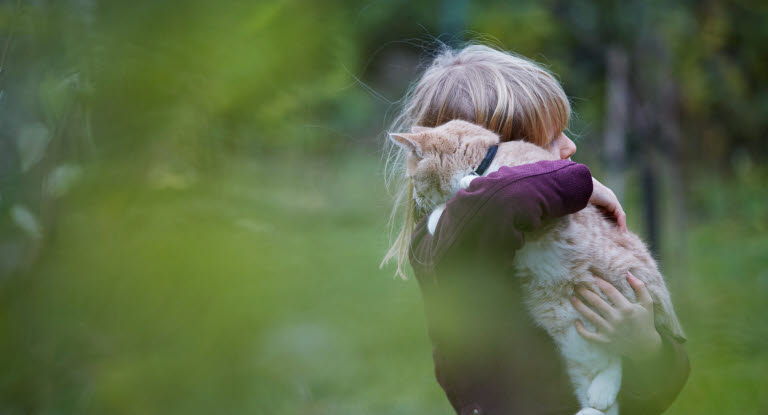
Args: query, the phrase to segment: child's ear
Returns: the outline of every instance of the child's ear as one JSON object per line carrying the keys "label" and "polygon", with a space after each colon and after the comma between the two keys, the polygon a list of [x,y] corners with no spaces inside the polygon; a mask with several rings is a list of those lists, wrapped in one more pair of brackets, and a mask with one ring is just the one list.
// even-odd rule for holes
{"label": "child's ear", "polygon": [[423,154],[421,145],[417,139],[417,134],[407,133],[389,133],[389,138],[396,144],[408,151],[412,152],[419,157],[423,157]]}

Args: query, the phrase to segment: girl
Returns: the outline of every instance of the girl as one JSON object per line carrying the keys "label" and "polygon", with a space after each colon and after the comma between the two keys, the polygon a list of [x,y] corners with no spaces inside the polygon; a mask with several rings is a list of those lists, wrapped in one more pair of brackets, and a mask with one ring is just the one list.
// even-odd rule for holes
{"label": "girl", "polygon": [[[619,231],[625,229],[625,214],[613,193],[591,177],[587,167],[569,161],[577,147],[564,133],[571,111],[564,90],[550,73],[526,59],[481,45],[472,45],[458,51],[442,50],[405,97],[403,110],[392,130],[406,131],[415,126],[436,127],[456,118],[468,121],[498,133],[502,141],[525,140],[549,150],[562,159],[503,169],[491,175],[474,179],[472,192],[460,192],[446,207],[440,219],[440,231],[432,235],[425,229],[428,212],[420,211],[412,198],[413,190],[405,177],[392,215],[402,201],[406,209],[403,227],[383,261],[397,260],[397,273],[403,277],[406,258],[410,259],[424,299],[437,379],[458,414],[574,414],[580,410],[552,339],[531,321],[523,304],[520,282],[511,277],[511,260],[524,242],[524,233],[536,229],[543,221],[578,211],[591,202],[607,210],[616,220]],[[620,414],[660,414],[670,405],[686,381],[690,367],[684,347],[653,326],[653,307],[632,303],[606,282],[600,284],[610,303],[595,293],[584,289],[572,302],[581,315],[602,330],[590,332],[578,320],[575,324],[580,336],[612,349],[624,357],[624,376],[619,399]],[[403,167],[403,155],[390,147],[390,166]],[[647,294],[641,282],[629,276],[629,282],[641,299]]]}

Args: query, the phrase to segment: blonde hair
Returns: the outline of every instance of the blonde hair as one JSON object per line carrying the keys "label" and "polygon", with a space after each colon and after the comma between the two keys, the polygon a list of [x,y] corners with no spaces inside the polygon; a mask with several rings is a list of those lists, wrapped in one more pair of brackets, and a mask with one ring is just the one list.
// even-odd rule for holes
{"label": "blonde hair", "polygon": [[[546,148],[555,136],[567,127],[571,111],[569,102],[560,84],[551,73],[536,63],[523,57],[483,45],[471,45],[457,51],[444,47],[418,80],[409,90],[402,101],[402,109],[391,126],[391,132],[407,132],[414,126],[436,127],[454,119],[460,119],[480,125],[499,134],[501,141],[523,140]],[[413,186],[404,173],[404,151],[386,139],[386,174],[388,187],[397,189],[390,221],[394,233],[399,212],[405,209],[403,224],[379,267],[382,267],[393,258],[397,261],[396,275],[406,278],[404,269],[414,228],[425,212],[420,211],[413,199]]]}

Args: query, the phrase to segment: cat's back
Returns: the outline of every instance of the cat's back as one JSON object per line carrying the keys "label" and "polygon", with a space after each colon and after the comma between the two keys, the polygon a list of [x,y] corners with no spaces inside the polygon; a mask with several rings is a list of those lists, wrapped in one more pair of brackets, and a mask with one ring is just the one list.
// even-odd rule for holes
{"label": "cat's back", "polygon": [[509,141],[500,144],[496,157],[491,167],[506,166],[514,166],[538,162],[544,160],[558,160],[559,158],[555,156],[548,151],[540,147],[530,143],[522,141]]}
{"label": "cat's back", "polygon": [[621,231],[614,220],[608,218],[606,213],[595,206],[591,205],[571,216],[571,226],[563,231],[577,241],[577,246],[583,255],[588,255],[598,262],[605,262],[594,265],[599,269],[610,266],[609,269],[640,267],[647,267],[656,268],[656,264],[650,252],[640,238],[631,231]]}

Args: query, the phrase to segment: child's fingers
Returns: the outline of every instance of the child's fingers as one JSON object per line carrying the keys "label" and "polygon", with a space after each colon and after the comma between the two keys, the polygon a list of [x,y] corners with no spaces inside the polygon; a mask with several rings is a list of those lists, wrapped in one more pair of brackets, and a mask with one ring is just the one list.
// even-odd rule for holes
{"label": "child's fingers", "polygon": [[608,323],[597,313],[587,306],[576,297],[575,296],[571,298],[572,304],[576,310],[596,327],[604,330],[609,327]]}
{"label": "child's fingers", "polygon": [[606,344],[610,342],[610,340],[602,334],[589,331],[583,324],[580,320],[577,319],[574,324],[576,329],[580,336],[587,340],[595,343]]}
{"label": "child's fingers", "polygon": [[630,285],[636,293],[638,301],[642,305],[647,309],[651,309],[653,306],[653,300],[647,288],[643,282],[634,276],[628,271],[627,274],[627,279]]}

